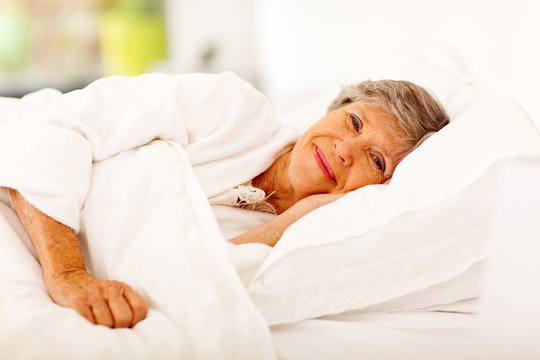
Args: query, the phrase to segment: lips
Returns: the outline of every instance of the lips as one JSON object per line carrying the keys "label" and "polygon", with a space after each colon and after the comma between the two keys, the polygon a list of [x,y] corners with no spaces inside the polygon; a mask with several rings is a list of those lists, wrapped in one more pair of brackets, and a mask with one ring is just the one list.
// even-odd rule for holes
{"label": "lips", "polygon": [[333,181],[337,180],[336,179],[335,175],[331,166],[329,162],[320,148],[316,146],[315,156],[317,164],[320,169],[326,177]]}

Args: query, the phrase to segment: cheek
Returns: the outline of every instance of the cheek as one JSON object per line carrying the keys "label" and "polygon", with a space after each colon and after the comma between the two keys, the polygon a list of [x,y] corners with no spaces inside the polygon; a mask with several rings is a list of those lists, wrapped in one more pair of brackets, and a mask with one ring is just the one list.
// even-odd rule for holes
{"label": "cheek", "polygon": [[319,172],[313,159],[311,159],[311,153],[305,149],[301,149],[300,151],[293,152],[291,155],[291,159],[288,170],[288,176],[292,186],[297,196],[302,197],[313,194],[328,191],[324,186],[324,179],[320,178],[324,175]]}
{"label": "cheek", "polygon": [[374,184],[378,184],[382,183],[384,179],[383,176],[376,171],[370,166],[366,164],[359,164],[349,175],[346,186],[345,187],[345,191],[350,191],[355,190],[364,186]]}
{"label": "cheek", "polygon": [[294,188],[301,186],[306,182],[309,181],[310,173],[308,166],[309,164],[306,154],[306,151],[294,151],[291,155],[291,159],[288,170],[288,175],[292,184]]}

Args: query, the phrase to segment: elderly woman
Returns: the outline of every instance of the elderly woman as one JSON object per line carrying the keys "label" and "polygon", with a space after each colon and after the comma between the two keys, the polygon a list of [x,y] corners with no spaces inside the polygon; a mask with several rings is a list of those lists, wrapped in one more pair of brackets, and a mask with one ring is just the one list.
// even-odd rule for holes
{"label": "elderly woman", "polygon": [[[370,184],[383,184],[389,181],[398,163],[424,139],[447,124],[449,120],[442,106],[425,89],[406,81],[383,80],[379,81],[366,81],[356,85],[345,87],[329,107],[327,114],[304,133],[292,146],[288,140],[269,151],[274,153],[260,160],[259,166],[262,170],[248,181],[209,197],[210,204],[237,206],[276,214],[271,220],[231,239],[234,244],[257,242],[274,246],[285,229],[302,216],[348,192]],[[147,306],[144,299],[126,284],[94,277],[86,269],[75,227],[66,225],[45,214],[16,190],[10,189],[12,203],[36,250],[50,296],[57,304],[72,308],[92,323],[115,327],[132,327],[146,316]],[[166,139],[182,143],[186,146],[210,142],[218,131],[208,130],[203,137],[188,129],[184,132],[178,131],[175,100],[158,95],[157,106],[172,107],[174,115],[162,130],[156,130],[157,125],[143,116],[140,124],[121,124],[122,120],[116,120],[119,125],[95,121],[100,116],[97,109],[104,108],[112,114],[120,102],[114,98],[107,82],[80,93],[61,95],[68,100],[59,100],[45,118],[50,122],[80,133],[96,148],[107,149],[101,154],[94,150],[94,161],[107,158],[123,150],[117,145],[123,141],[133,126],[144,126],[149,135],[129,141],[130,146],[144,145],[153,139]],[[226,92],[232,77],[227,74],[225,83],[208,81],[203,86],[213,88],[208,93],[213,95]],[[188,92],[200,86],[192,79],[183,79],[173,85]],[[115,78],[113,85],[119,86],[120,92],[129,90],[137,80]],[[209,128],[221,121],[219,113],[209,108]],[[84,98],[89,97],[84,109],[74,109],[71,98]],[[246,98],[246,92],[232,94],[225,100],[231,103]],[[144,100],[131,103],[144,113],[149,106]],[[255,201],[244,201],[243,193],[260,193]],[[218,178],[207,179],[202,170],[199,174],[202,181],[212,184],[219,182]],[[256,91],[245,84],[236,84],[251,94]],[[158,78],[156,91],[168,91]],[[213,160],[201,155],[207,163]],[[201,106],[208,104],[198,98]],[[263,123],[271,120],[264,115]],[[244,141],[230,137],[230,141]],[[81,114],[80,120],[72,120]],[[257,101],[249,97],[248,102]],[[248,117],[259,115],[250,113]]]}

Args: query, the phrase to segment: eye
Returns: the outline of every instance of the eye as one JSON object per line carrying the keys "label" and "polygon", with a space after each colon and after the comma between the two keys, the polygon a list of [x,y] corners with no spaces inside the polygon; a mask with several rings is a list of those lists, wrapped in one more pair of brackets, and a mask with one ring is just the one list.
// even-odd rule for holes
{"label": "eye", "polygon": [[372,155],[372,158],[375,164],[380,171],[384,173],[385,169],[385,165],[384,162],[381,157],[380,157],[376,155]]}
{"label": "eye", "polygon": [[351,123],[354,128],[356,132],[359,132],[362,127],[362,123],[360,119],[355,115],[351,113],[348,113],[349,117],[350,117]]}

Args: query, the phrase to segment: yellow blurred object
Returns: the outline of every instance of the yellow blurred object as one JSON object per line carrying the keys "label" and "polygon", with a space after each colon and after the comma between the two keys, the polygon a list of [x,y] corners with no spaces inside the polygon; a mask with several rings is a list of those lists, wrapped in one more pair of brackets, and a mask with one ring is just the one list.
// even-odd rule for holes
{"label": "yellow blurred object", "polygon": [[104,72],[108,75],[116,74],[121,75],[138,75],[147,72],[153,63],[166,58],[166,30],[163,16],[158,13],[126,12],[118,10],[111,10],[102,14],[100,26]]}

